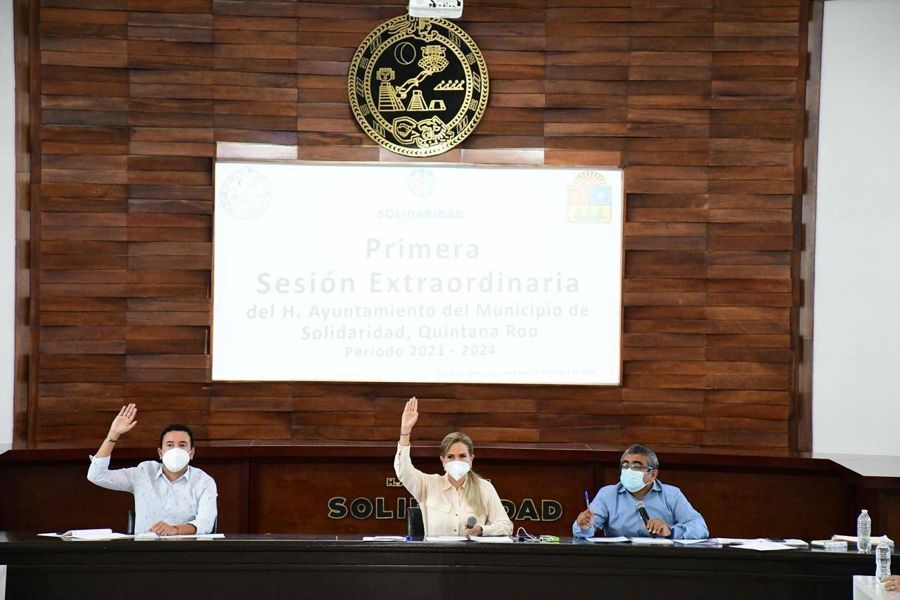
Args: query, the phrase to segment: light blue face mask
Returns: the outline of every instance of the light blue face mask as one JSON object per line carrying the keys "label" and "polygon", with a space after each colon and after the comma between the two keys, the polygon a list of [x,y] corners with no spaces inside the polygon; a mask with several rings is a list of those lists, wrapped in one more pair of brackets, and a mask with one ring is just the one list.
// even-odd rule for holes
{"label": "light blue face mask", "polygon": [[643,480],[644,472],[634,471],[630,469],[622,469],[621,471],[620,480],[625,489],[632,493],[639,491],[647,485]]}

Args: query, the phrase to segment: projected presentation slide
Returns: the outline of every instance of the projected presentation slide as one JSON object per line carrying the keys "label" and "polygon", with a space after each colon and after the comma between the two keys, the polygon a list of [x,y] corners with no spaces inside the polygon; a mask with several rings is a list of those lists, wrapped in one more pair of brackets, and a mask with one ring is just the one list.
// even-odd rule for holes
{"label": "projected presentation slide", "polygon": [[621,170],[455,167],[220,162],[216,165],[212,370],[215,381],[336,381],[618,385],[620,378],[623,195]]}

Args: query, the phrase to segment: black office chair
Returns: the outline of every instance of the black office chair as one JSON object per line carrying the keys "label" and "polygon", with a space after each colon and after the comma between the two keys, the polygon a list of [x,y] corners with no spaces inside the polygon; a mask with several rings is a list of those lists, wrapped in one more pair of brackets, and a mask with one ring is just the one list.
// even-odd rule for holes
{"label": "black office chair", "polygon": [[407,519],[408,537],[412,540],[416,540],[420,541],[424,539],[424,524],[421,509],[419,506],[408,506]]}
{"label": "black office chair", "polygon": [[[135,513],[134,509],[129,509],[128,513],[128,517],[126,529],[126,534],[130,535],[134,535],[135,529]],[[217,516],[214,521],[211,533],[218,533],[217,526]]]}

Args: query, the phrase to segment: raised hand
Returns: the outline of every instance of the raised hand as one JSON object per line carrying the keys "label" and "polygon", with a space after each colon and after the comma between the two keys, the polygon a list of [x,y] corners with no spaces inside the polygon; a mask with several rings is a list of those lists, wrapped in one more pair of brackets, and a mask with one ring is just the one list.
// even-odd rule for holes
{"label": "raised hand", "polygon": [[418,418],[418,411],[417,409],[418,401],[415,396],[409,399],[406,404],[401,419],[401,435],[409,435]]}
{"label": "raised hand", "polygon": [[135,403],[132,403],[122,407],[120,411],[113,421],[110,427],[108,438],[112,440],[116,440],[122,435],[132,430],[137,424],[136,417],[137,411]]}

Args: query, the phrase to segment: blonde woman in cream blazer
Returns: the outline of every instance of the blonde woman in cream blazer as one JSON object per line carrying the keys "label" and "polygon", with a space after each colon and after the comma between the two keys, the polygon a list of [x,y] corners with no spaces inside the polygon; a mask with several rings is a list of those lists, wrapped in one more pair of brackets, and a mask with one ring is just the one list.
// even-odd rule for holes
{"label": "blonde woman in cream blazer", "polygon": [[494,486],[471,470],[474,458],[474,447],[470,438],[463,433],[455,432],[447,435],[442,442],[440,459],[445,469],[445,474],[426,474],[416,469],[410,460],[410,435],[418,418],[417,399],[413,396],[406,404],[401,420],[400,438],[394,464],[397,477],[421,506],[426,536],[466,535],[503,536],[512,534],[513,526],[504,509]]}

